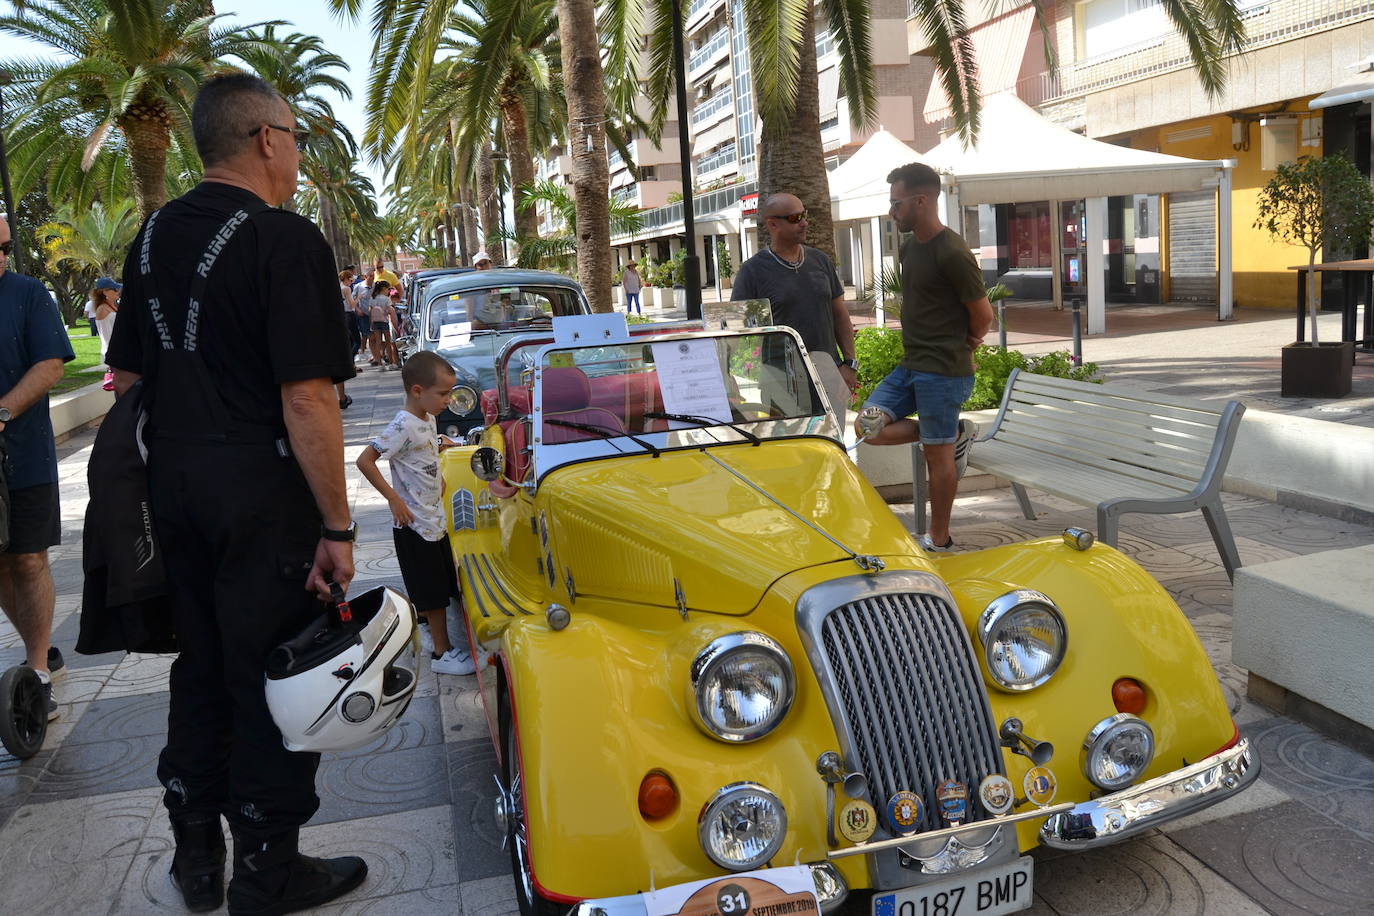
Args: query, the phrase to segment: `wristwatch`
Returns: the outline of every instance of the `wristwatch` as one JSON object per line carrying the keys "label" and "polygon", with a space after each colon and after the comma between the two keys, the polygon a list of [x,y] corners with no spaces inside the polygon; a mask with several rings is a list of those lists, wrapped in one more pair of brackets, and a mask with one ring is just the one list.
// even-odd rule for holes
{"label": "wristwatch", "polygon": [[0,423],[8,423],[12,421],[13,415],[10,409],[6,407],[0,406]]}
{"label": "wristwatch", "polygon": [[859,367],[859,361],[855,358],[848,358],[840,361],[839,366],[857,371]]}
{"label": "wristwatch", "polygon": [[354,542],[357,536],[358,526],[356,520],[352,520],[348,528],[340,530],[321,527],[321,535],[323,539],[331,541],[344,542]]}

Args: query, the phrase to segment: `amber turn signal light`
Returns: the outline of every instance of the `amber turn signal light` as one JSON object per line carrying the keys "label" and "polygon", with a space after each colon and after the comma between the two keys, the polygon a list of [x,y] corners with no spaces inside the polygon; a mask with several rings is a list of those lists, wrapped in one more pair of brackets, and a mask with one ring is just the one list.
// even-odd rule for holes
{"label": "amber turn signal light", "polygon": [[677,809],[678,801],[678,793],[670,779],[662,772],[654,771],[647,774],[642,781],[638,793],[638,805],[642,816],[649,820],[656,820],[667,816]]}
{"label": "amber turn signal light", "polygon": [[1142,685],[1136,680],[1132,678],[1120,678],[1112,685],[1112,697],[1114,705],[1118,712],[1138,715],[1144,710],[1146,703],[1146,693]]}

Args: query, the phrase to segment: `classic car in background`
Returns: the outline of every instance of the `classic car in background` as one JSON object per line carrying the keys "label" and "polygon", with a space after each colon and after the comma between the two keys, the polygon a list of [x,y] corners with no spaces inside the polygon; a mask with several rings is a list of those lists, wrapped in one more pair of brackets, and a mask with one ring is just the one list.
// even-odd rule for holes
{"label": "classic car in background", "polygon": [[1169,595],[1133,561],[1082,531],[970,553],[926,555],[847,457],[835,417],[825,409],[795,333],[775,328],[633,336],[624,329],[510,341],[495,353],[480,446],[449,449],[444,457],[451,530],[483,697],[503,776],[495,804],[510,849],[522,912],[669,913],[699,897],[710,912],[824,910],[850,897],[877,916],[1013,912],[1032,904],[1031,848],[1087,849],[1123,839],[1238,793],[1257,777],[1259,761],[1237,730],[1200,642]]}
{"label": "classic car in background", "polygon": [[547,271],[497,268],[483,271],[466,270],[458,275],[439,275],[416,286],[416,295],[411,298],[406,337],[397,342],[404,351],[435,350],[452,364],[459,379],[448,408],[435,419],[439,432],[457,439],[482,422],[478,401],[481,392],[495,385],[494,357],[503,344],[514,337],[540,330],[547,334],[553,317],[589,314],[591,309],[579,284],[563,275]]}

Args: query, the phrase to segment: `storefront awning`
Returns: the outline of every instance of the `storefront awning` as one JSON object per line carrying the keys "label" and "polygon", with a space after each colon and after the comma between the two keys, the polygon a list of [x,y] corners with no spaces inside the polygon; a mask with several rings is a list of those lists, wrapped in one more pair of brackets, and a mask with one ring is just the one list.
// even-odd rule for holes
{"label": "storefront awning", "polygon": [[1357,102],[1374,98],[1374,72],[1358,73],[1341,81],[1341,83],[1309,102],[1309,109],[1318,109]]}
{"label": "storefront awning", "polygon": [[1216,184],[1218,170],[1232,166],[1231,160],[1196,160],[1099,142],[1054,124],[1013,96],[1005,94],[984,100],[977,145],[965,150],[958,135],[946,139],[923,157],[930,166],[951,176],[947,184],[957,185],[961,206],[1195,191]]}
{"label": "storefront awning", "polygon": [[[968,33],[973,45],[981,95],[986,97],[1015,88],[1025,52],[1034,11],[1034,6],[1029,4],[1021,9],[979,26]],[[951,116],[950,104],[940,80],[936,77],[931,80],[923,112],[926,123],[932,123],[945,120]]]}

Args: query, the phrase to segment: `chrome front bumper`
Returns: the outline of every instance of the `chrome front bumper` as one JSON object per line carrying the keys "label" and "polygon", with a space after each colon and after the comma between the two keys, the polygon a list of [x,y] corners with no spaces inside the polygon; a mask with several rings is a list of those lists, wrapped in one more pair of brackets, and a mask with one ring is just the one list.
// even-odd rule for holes
{"label": "chrome front bumper", "polygon": [[[848,895],[849,889],[841,873],[829,862],[805,863],[795,867],[808,869],[814,882],[818,905],[823,913],[829,913],[843,903]],[[646,916],[648,910],[644,893],[616,897],[583,900],[571,909],[568,916]]]}
{"label": "chrome front bumper", "polygon": [[1110,844],[1221,801],[1240,792],[1258,777],[1260,770],[1259,758],[1243,737],[1235,746],[1197,763],[1118,792],[1076,805],[1070,810],[1051,815],[1040,829],[1039,840],[1043,845],[1064,850],[1080,850]]}

